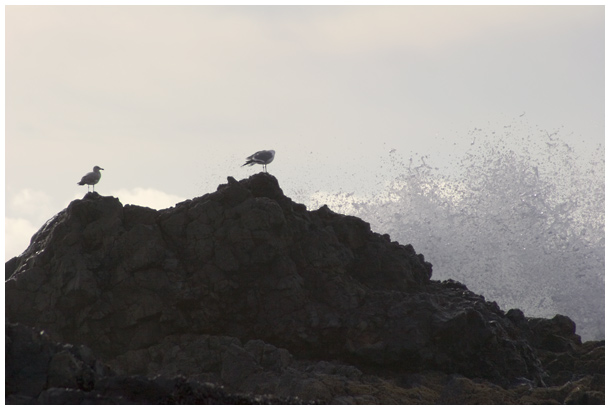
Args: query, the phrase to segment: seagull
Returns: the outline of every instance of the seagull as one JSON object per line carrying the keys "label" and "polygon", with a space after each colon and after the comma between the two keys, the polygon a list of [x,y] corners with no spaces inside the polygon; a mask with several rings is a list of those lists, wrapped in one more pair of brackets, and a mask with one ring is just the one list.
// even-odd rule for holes
{"label": "seagull", "polygon": [[264,151],[259,151],[252,155],[246,158],[246,163],[242,165],[242,167],[246,165],[260,164],[264,166],[263,167],[264,172],[268,172],[267,171],[266,165],[274,160],[275,152],[274,150],[262,150]]}
{"label": "seagull", "polygon": [[81,185],[83,185],[87,184],[88,188],[88,193],[89,191],[89,185],[93,185],[93,190],[95,193],[94,189],[94,185],[98,183],[101,177],[101,175],[100,170],[104,170],[104,169],[98,166],[93,167],[93,171],[88,173],[82,177],[81,181],[76,184],[83,186]]}

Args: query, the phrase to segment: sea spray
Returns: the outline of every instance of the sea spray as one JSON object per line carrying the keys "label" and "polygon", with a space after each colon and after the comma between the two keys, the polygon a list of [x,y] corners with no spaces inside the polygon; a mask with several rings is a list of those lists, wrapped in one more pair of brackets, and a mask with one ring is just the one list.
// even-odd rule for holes
{"label": "sea spray", "polygon": [[393,240],[411,244],[434,265],[433,279],[454,279],[464,282],[472,290],[498,303],[504,309],[521,308],[527,316],[551,317],[558,313],[569,316],[577,323],[577,331],[585,340],[604,339],[604,153],[601,145],[585,157],[577,154],[574,148],[562,140],[560,132],[527,128],[516,123],[495,129],[476,128],[469,132],[470,148],[441,167],[433,167],[434,153],[403,155],[395,149],[379,160],[386,170],[386,179],[378,183],[383,186],[375,195],[363,196],[356,192],[312,195],[307,204],[313,210],[326,203],[335,211],[357,216],[371,223],[372,229],[377,232],[390,234]]}

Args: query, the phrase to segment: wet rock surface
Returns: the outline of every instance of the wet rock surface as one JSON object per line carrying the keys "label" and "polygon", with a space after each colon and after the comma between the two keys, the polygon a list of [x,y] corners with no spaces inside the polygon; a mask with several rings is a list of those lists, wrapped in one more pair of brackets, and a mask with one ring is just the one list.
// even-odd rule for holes
{"label": "wet rock surface", "polygon": [[[409,245],[402,245],[371,231],[368,223],[354,217],[337,214],[325,206],[313,212],[285,197],[275,177],[261,173],[239,182],[230,177],[217,191],[161,211],[119,203],[118,199],[93,193],[73,202],[41,228],[24,254],[5,263],[6,320],[21,325],[7,325],[7,402],[74,403],[237,403],[233,400],[297,403],[301,401],[338,404],[463,403],[591,403],[604,401],[604,342],[581,343],[571,319],[558,315],[552,319],[526,318],[517,308],[506,313],[459,282],[431,280],[432,266]],[[8,389],[9,368],[14,382]]]}
{"label": "wet rock surface", "polygon": [[6,336],[6,404],[121,404],[125,405],[136,404],[316,404],[295,398],[282,398],[249,394],[236,394],[228,392],[220,386],[207,383],[202,383],[178,375],[170,378],[163,376],[146,377],[139,375],[118,374],[93,356],[90,350],[83,346],[64,345],[52,341],[44,332],[18,324],[7,324],[5,328]]}

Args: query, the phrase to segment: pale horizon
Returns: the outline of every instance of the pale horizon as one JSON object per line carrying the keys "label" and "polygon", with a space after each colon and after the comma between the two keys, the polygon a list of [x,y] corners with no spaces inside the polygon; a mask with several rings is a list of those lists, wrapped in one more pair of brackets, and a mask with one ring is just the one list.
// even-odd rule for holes
{"label": "pale horizon", "polygon": [[316,198],[326,193],[352,192],[363,197],[385,185],[388,169],[383,167],[390,151],[403,158],[426,156],[431,164],[444,164],[473,144],[473,129],[497,130],[519,121],[537,132],[561,130],[563,138],[585,158],[604,142],[604,6],[5,6],[5,261],[20,254],[43,223],[88,191],[75,183],[96,164],[105,169],[95,191],[120,198],[121,202],[161,209],[215,190],[230,175],[239,180],[261,171],[261,167],[241,167],[246,157],[261,149],[274,149],[277,155],[268,168],[289,197]]}

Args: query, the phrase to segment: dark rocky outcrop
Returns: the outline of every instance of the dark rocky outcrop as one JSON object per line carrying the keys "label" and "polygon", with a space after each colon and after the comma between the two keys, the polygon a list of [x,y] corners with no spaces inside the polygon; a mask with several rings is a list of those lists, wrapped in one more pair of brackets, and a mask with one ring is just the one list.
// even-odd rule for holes
{"label": "dark rocky outcrop", "polygon": [[[525,318],[517,309],[506,313],[457,281],[431,281],[432,266],[409,245],[402,245],[371,231],[369,224],[357,218],[333,213],[327,206],[313,212],[285,197],[274,176],[261,173],[239,182],[230,177],[217,191],[161,211],[119,203],[118,199],[93,193],[73,202],[43,226],[22,255],[5,263],[6,321],[36,328],[29,340],[24,327],[10,327],[14,340],[7,344],[7,381],[10,358],[16,376],[32,371],[34,387],[6,387],[9,400],[51,403],[108,403],[233,402],[241,400],[292,403],[302,400],[330,403],[407,403],[492,402],[519,403],[526,396],[533,402],[603,402],[603,342],[582,344],[570,319],[559,315],[552,319]],[[136,391],[151,391],[149,401],[119,389],[138,384]],[[24,355],[35,364],[21,371],[16,358]],[[539,393],[565,383],[573,383],[555,395]],[[29,350],[28,344],[44,344],[46,357]],[[475,399],[464,392],[478,392]]]}
{"label": "dark rocky outcrop", "polygon": [[119,375],[94,357],[90,349],[83,346],[63,345],[54,342],[43,332],[17,324],[7,324],[5,328],[6,336],[6,404],[183,404],[307,404],[316,402],[307,402],[294,398],[279,398],[272,396],[259,396],[227,393],[222,387],[208,383],[202,383],[179,376],[170,378],[159,376],[152,378],[135,375]]}

